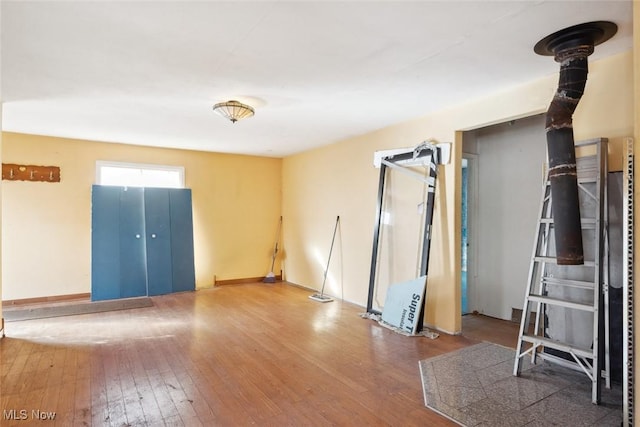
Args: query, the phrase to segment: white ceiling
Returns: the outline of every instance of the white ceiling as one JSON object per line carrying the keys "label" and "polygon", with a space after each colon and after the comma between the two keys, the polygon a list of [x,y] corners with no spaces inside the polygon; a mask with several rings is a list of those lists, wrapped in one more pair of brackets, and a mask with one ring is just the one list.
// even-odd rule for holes
{"label": "white ceiling", "polygon": [[[612,20],[620,27],[616,37],[597,48],[591,60],[625,51],[632,47],[632,1],[344,1],[261,1],[255,2],[175,1],[169,2],[1,1],[1,33],[3,130],[93,140],[280,157],[378,129],[558,72],[558,65],[549,57],[534,55],[533,45],[544,36],[568,26],[595,20]],[[256,116],[233,124],[214,113],[211,105],[231,98],[253,105]]]}

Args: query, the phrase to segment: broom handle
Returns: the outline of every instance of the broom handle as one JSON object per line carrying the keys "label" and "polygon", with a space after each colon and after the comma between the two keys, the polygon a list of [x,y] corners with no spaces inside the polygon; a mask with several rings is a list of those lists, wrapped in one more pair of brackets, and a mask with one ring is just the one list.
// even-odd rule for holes
{"label": "broom handle", "polygon": [[335,239],[336,233],[338,227],[339,221],[340,216],[337,216],[332,239],[329,255],[326,268],[324,274],[323,282],[321,290],[321,297],[323,294],[329,267],[331,257]]}
{"label": "broom handle", "polygon": [[272,261],[271,270],[269,271],[273,272],[273,270],[278,249],[278,243],[276,242],[273,255],[272,257]]}
{"label": "broom handle", "polygon": [[271,272],[273,272],[274,265],[275,263],[275,259],[277,255],[278,249],[278,245],[282,223],[282,216],[280,216],[280,218],[277,232],[276,236],[276,240],[274,248],[274,252],[272,258]]}

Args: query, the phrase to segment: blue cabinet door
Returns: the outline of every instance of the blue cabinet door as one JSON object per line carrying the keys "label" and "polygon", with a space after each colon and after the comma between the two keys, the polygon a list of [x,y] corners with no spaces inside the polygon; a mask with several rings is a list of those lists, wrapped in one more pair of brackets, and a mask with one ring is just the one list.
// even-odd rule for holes
{"label": "blue cabinet door", "polygon": [[172,293],[172,266],[170,209],[169,190],[162,188],[145,188],[145,222],[147,245],[147,268],[148,296]]}
{"label": "blue cabinet door", "polygon": [[194,253],[192,209],[192,197],[190,189],[169,189],[170,205],[171,244],[173,281],[173,292],[190,291],[195,290]]}
{"label": "blue cabinet door", "polygon": [[122,187],[120,193],[120,208],[119,212],[120,238],[119,254],[120,258],[120,298],[136,297],[147,295],[147,273],[145,239],[144,204],[144,188]]}
{"label": "blue cabinet door", "polygon": [[94,301],[120,298],[120,231],[119,217],[120,201],[120,187],[92,186],[92,212],[91,249],[91,300]]}

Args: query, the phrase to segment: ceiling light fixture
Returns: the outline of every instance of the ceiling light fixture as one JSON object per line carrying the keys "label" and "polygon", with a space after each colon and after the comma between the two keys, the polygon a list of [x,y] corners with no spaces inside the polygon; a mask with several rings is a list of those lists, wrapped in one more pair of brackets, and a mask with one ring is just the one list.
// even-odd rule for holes
{"label": "ceiling light fixture", "polygon": [[234,100],[227,101],[213,105],[213,110],[217,113],[234,123],[239,120],[245,118],[250,117],[254,115],[254,109],[247,105]]}

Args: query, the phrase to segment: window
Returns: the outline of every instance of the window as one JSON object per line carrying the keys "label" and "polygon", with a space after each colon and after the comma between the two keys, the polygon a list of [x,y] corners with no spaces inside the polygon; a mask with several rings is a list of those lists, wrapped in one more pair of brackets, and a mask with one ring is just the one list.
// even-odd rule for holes
{"label": "window", "polygon": [[96,185],[102,185],[140,187],[184,188],[184,167],[176,166],[155,165],[145,164],[96,161]]}

